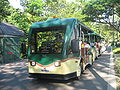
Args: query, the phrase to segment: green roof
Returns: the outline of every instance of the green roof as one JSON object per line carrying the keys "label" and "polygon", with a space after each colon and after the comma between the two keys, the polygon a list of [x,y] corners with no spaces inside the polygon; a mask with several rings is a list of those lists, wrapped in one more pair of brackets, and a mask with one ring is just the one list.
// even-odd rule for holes
{"label": "green roof", "polygon": [[45,21],[33,23],[30,27],[31,28],[38,28],[51,27],[56,26],[67,25],[72,26],[77,23],[79,22],[81,25],[82,26],[83,26],[85,30],[84,31],[85,35],[87,33],[91,33],[95,32],[93,31],[88,27],[77,19],[75,18],[67,18],[63,19],[57,18],[52,18],[54,19],[49,19]]}
{"label": "green roof", "polygon": [[62,19],[56,18],[52,18],[54,19],[49,19],[45,21],[33,23],[31,26],[31,28],[35,28],[46,27],[58,26],[63,25],[72,24],[72,23],[77,21],[77,19],[73,18]]}

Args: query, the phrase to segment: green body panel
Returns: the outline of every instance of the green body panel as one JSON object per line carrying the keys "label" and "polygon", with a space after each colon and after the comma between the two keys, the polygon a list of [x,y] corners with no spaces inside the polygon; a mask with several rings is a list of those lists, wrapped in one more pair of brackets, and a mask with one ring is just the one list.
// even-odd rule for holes
{"label": "green body panel", "polygon": [[52,54],[47,55],[43,54],[45,55],[36,54],[32,54],[29,58],[31,60],[33,60],[39,63],[40,64],[44,65],[48,65],[58,60],[61,60],[62,59],[60,53],[59,55],[55,54],[56,55]]}

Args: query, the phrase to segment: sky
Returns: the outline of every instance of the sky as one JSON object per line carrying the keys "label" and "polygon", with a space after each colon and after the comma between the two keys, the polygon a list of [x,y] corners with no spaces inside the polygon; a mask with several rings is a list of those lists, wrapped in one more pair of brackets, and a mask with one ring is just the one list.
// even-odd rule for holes
{"label": "sky", "polygon": [[20,0],[7,0],[11,3],[9,4],[15,8],[23,9],[23,8],[20,4]]}

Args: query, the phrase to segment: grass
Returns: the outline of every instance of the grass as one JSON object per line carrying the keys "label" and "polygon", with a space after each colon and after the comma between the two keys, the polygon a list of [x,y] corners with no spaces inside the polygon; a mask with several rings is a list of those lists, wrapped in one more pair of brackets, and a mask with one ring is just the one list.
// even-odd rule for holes
{"label": "grass", "polygon": [[114,54],[120,54],[120,48],[114,48],[113,51]]}
{"label": "grass", "polygon": [[118,77],[117,80],[117,90],[120,90],[120,77]]}
{"label": "grass", "polygon": [[118,76],[117,79],[117,90],[120,90],[120,60],[117,60],[116,58],[115,63],[115,68],[116,76]]}
{"label": "grass", "polygon": [[117,74],[120,74],[120,59],[116,59],[118,60],[115,60],[115,70]]}
{"label": "grass", "polygon": [[117,90],[120,90],[120,48],[114,48],[113,50],[115,61],[115,70],[117,77],[118,75],[117,82]]}

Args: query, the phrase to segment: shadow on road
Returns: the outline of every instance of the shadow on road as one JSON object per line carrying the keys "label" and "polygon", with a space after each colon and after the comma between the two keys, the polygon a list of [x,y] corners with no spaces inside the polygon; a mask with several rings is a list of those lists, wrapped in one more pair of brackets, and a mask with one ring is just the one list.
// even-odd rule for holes
{"label": "shadow on road", "polygon": [[[93,66],[85,70],[85,72],[81,75],[81,79],[79,80],[71,79],[67,81],[54,80],[42,79],[32,79],[27,76],[29,76],[27,72],[27,65],[25,63],[27,62],[21,62],[10,64],[8,64],[0,66],[0,90],[107,90],[107,88],[108,84],[111,88],[111,89],[115,89],[113,87],[109,85],[109,83],[105,80],[108,78],[109,70],[109,65],[110,61],[109,60],[110,56],[109,52],[111,51],[106,52],[108,53],[103,54],[94,62]],[[102,75],[98,74],[101,73],[102,73]],[[103,76],[104,75],[106,76]]]}
{"label": "shadow on road", "polygon": [[[98,74],[96,72],[93,68],[89,68],[89,71],[93,74],[96,79],[96,81],[97,79],[99,83],[102,87],[102,90],[107,90],[106,87],[106,86],[110,85],[108,86],[112,89],[110,90],[114,90],[114,88],[107,82],[102,78],[104,77],[102,77]],[[107,86],[107,88],[108,88],[108,87]]]}

